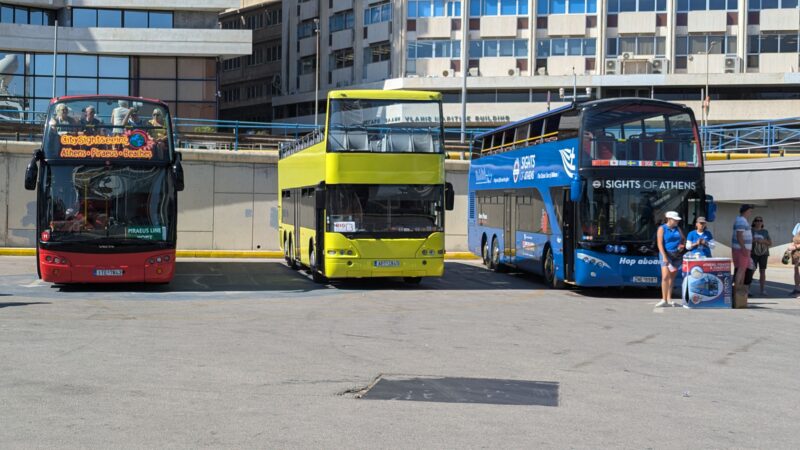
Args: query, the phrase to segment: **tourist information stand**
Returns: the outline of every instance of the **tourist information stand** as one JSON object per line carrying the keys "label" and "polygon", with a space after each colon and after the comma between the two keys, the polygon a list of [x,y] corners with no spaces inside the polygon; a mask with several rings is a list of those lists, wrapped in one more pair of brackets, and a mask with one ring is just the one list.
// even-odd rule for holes
{"label": "tourist information stand", "polygon": [[684,303],[691,308],[732,308],[732,287],[731,260],[727,258],[704,258],[692,259],[684,258],[682,268],[683,273],[682,296]]}

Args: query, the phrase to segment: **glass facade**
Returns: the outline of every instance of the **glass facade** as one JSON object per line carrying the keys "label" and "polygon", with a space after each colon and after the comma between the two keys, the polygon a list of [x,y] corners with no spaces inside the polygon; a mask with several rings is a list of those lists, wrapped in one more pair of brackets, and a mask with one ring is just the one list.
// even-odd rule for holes
{"label": "glass facade", "polygon": [[50,10],[13,5],[4,3],[0,3],[0,23],[10,23],[32,25],[53,25],[55,18],[55,12]]}
{"label": "glass facade", "polygon": [[[175,117],[216,118],[216,64],[212,58],[142,57],[102,56],[95,55],[59,54],[56,63],[56,96],[102,94],[139,96],[159,99],[168,103]],[[19,53],[0,53],[0,77],[4,80],[0,97],[6,97],[19,104],[22,109],[32,110],[37,114],[45,113],[53,92],[53,54]]]}
{"label": "glass facade", "polygon": [[72,27],[132,28],[173,28],[173,13],[168,11],[154,11],[132,10],[108,9],[82,8],[72,8]]}

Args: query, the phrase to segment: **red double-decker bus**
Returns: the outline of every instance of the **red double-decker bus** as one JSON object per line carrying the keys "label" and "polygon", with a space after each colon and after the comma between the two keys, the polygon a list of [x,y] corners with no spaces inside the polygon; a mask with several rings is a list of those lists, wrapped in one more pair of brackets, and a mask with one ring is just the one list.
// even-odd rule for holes
{"label": "red double-decker bus", "polygon": [[170,117],[167,105],[157,100],[112,96],[72,96],[52,99],[45,124],[42,148],[35,151],[26,173],[25,188],[37,191],[37,268],[41,280],[60,284],[125,282],[168,283],[174,275],[177,213],[177,194],[184,186],[180,155],[174,151]]}

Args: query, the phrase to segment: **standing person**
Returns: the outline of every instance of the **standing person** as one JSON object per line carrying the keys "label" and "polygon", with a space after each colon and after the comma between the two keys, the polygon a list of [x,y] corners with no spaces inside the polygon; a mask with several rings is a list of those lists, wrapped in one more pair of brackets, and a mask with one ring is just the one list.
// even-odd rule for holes
{"label": "standing person", "polygon": [[759,278],[760,288],[759,295],[764,296],[765,294],[766,271],[769,254],[769,249],[772,245],[772,241],[768,232],[765,228],[763,218],[758,216],[753,219],[752,226],[753,243],[752,248],[752,259],[754,263],[755,269],[759,270]]}
{"label": "standing person", "polygon": [[791,256],[791,263],[794,268],[794,284],[795,282],[794,290],[789,294],[796,296],[800,293],[800,224],[795,225],[795,233],[791,243],[788,248]]}
{"label": "standing person", "polygon": [[111,113],[112,121],[114,126],[113,133],[120,134],[125,130],[122,127],[126,125],[127,119],[129,115],[129,102],[126,100],[118,100],[118,107],[114,108]]}
{"label": "standing person", "polygon": [[692,255],[710,258],[711,256],[711,249],[714,245],[713,236],[710,231],[706,229],[707,222],[705,217],[701,216],[696,218],[696,229],[688,233],[686,240],[686,249],[689,250]]}
{"label": "standing person", "polygon": [[666,219],[666,223],[658,227],[657,234],[657,244],[661,260],[661,278],[662,298],[660,302],[655,307],[673,306],[672,297],[673,283],[682,263],[682,252],[684,248],[684,237],[678,226],[681,218],[676,211],[670,211],[665,214]]}
{"label": "standing person", "polygon": [[740,207],[740,215],[736,217],[733,227],[732,242],[732,254],[735,271],[734,284],[738,290],[743,285],[746,272],[751,262],[752,236],[752,231],[748,219],[752,212],[753,205],[745,204]]}

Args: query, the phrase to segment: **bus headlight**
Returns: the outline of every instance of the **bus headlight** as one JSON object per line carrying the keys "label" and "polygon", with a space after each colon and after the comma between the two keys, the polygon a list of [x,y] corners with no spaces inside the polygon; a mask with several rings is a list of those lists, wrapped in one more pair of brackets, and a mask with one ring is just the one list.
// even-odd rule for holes
{"label": "bus headlight", "polygon": [[153,264],[155,263],[155,259],[151,257],[151,258],[148,259],[148,263],[152,265]]}
{"label": "bus headlight", "polygon": [[327,253],[329,256],[335,256],[337,253],[337,251],[335,250],[328,250]]}

